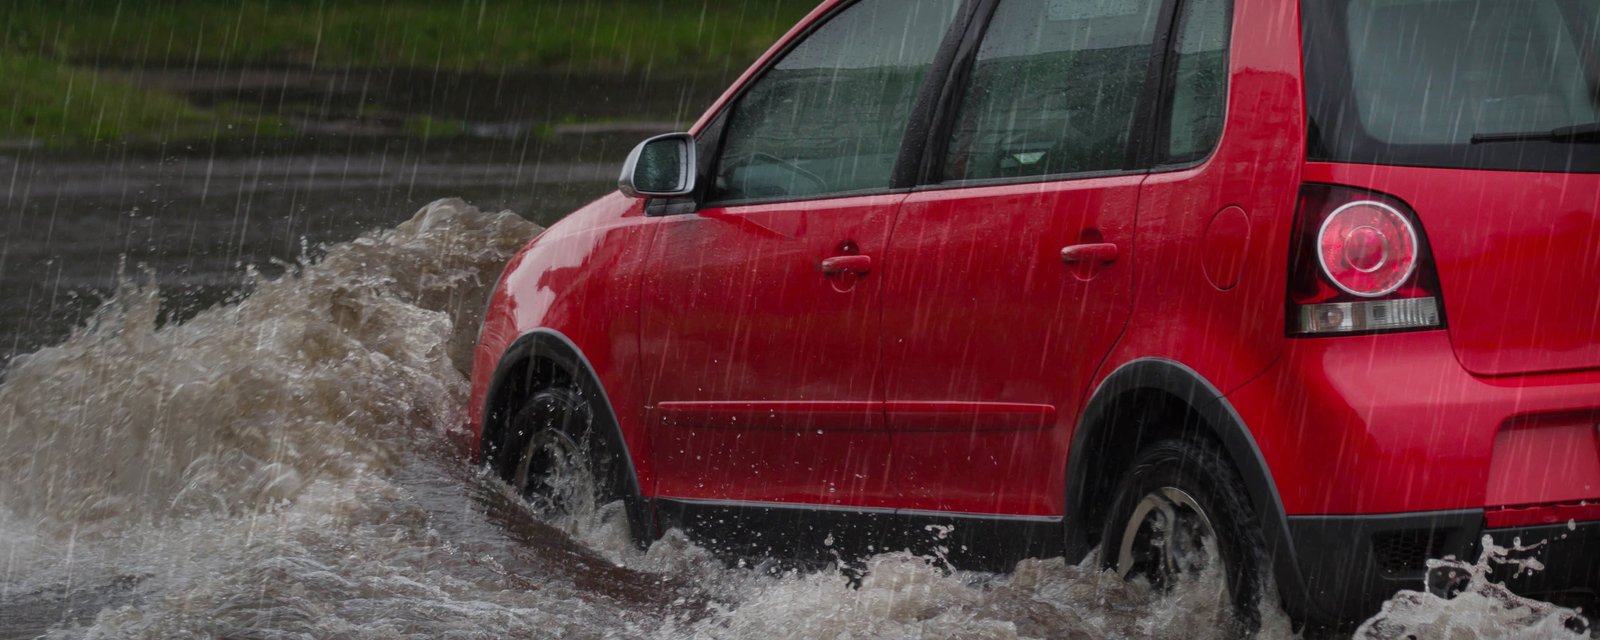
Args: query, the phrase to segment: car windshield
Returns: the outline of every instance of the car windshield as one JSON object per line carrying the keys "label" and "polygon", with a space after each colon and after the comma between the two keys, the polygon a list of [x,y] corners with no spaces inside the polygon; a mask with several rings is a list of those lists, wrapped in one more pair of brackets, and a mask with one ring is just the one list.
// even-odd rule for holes
{"label": "car windshield", "polygon": [[1542,132],[1600,121],[1600,2],[1586,0],[1304,0],[1310,159],[1342,162],[1524,171],[1600,172],[1600,156],[1591,142],[1533,137],[1504,144],[1473,144],[1474,135]]}

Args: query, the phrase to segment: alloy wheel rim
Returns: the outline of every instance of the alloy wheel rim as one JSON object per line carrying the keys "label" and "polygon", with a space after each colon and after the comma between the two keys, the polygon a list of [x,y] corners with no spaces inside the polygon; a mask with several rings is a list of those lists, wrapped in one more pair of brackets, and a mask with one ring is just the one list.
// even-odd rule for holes
{"label": "alloy wheel rim", "polygon": [[[1117,555],[1116,571],[1123,580],[1135,574],[1144,575],[1156,588],[1169,589],[1179,580],[1197,576],[1209,569],[1218,551],[1215,530],[1207,513],[1189,493],[1174,487],[1161,487],[1147,494],[1135,507],[1123,528]],[[1225,572],[1218,572],[1223,581],[1221,593],[1228,593]]]}

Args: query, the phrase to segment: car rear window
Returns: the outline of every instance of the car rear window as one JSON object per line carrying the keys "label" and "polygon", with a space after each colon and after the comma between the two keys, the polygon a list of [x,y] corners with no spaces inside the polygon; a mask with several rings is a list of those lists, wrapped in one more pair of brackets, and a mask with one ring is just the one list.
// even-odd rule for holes
{"label": "car rear window", "polygon": [[1455,168],[1600,173],[1600,145],[1590,142],[1539,140],[1473,142],[1474,135],[1542,132],[1600,122],[1600,4],[1592,0],[1303,0],[1310,159],[1326,161]]}

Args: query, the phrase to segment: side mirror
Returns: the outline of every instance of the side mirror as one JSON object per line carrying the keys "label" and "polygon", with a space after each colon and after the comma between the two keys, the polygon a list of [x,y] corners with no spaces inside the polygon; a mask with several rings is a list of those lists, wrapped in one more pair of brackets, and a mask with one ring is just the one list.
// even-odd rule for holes
{"label": "side mirror", "polygon": [[618,184],[620,191],[626,196],[636,198],[685,196],[693,193],[696,186],[697,162],[695,140],[689,133],[674,133],[650,138],[639,145],[632,151],[623,168]]}

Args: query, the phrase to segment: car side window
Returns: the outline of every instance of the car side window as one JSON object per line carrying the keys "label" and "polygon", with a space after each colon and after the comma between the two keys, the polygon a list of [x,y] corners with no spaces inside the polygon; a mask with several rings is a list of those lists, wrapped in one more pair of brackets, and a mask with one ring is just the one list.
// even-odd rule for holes
{"label": "car side window", "polygon": [[830,18],[757,79],[732,108],[706,201],[719,202],[796,199],[888,188],[914,103],[938,49],[962,1],[958,0],[861,0]]}
{"label": "car side window", "polygon": [[1207,157],[1220,138],[1223,130],[1228,93],[1228,49],[1230,25],[1230,0],[1188,0],[1183,3],[1174,45],[1176,68],[1166,154],[1163,160],[1170,163],[1189,162]]}
{"label": "car side window", "polygon": [[943,165],[945,181],[1004,179],[1126,169],[1129,143],[1137,105],[1148,79],[1161,3],[1157,0],[1001,0],[980,46]]}

